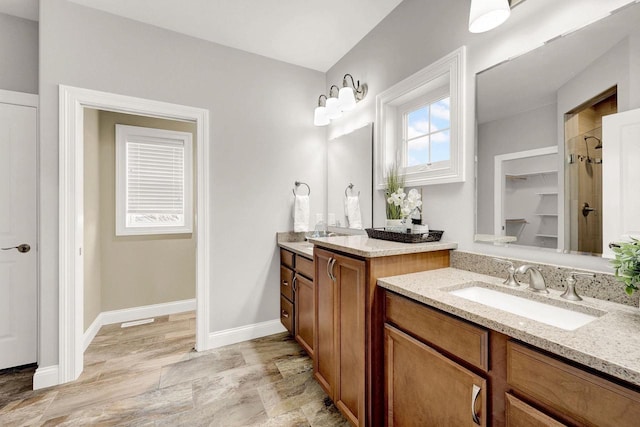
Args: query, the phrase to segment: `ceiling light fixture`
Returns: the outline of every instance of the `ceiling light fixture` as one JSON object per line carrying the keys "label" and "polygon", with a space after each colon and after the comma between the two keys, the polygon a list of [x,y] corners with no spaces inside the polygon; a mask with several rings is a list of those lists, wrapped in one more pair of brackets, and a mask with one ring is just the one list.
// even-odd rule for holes
{"label": "ceiling light fixture", "polygon": [[[357,103],[366,97],[367,89],[367,84],[360,84],[359,80],[356,82],[351,74],[345,74],[343,78],[342,89],[335,85],[330,86],[329,96],[321,95],[318,100],[318,105],[314,112],[314,125],[319,126],[324,126],[329,124],[330,120],[339,118],[343,112],[347,112],[355,109]],[[322,106],[322,97],[325,97],[325,106]],[[334,87],[337,91],[337,98],[334,94]]]}
{"label": "ceiling light fixture", "polygon": [[469,19],[469,31],[473,33],[480,33],[488,31],[497,27],[506,21],[510,15],[510,6],[508,0],[471,0],[471,3]]}

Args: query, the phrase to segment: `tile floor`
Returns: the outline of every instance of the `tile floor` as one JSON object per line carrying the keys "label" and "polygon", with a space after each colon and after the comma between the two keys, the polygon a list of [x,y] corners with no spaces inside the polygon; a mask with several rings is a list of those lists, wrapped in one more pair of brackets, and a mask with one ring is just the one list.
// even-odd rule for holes
{"label": "tile floor", "polygon": [[200,353],[193,351],[195,331],[195,314],[191,312],[156,318],[154,323],[126,328],[115,325],[104,326],[85,353],[85,370],[76,382],[37,391],[30,391],[34,367],[2,371],[0,375],[0,426],[83,425],[170,426],[349,426],[312,376],[312,363],[298,344],[287,334],[279,334]]}

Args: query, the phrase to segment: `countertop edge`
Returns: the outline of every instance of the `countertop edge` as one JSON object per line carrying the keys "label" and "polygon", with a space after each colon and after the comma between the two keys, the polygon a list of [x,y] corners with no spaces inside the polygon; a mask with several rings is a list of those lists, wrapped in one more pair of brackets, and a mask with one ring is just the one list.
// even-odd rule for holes
{"label": "countertop edge", "polygon": [[[527,322],[520,329],[495,318],[497,317],[520,317],[482,305],[484,311],[491,310],[498,312],[493,318],[466,309],[424,294],[397,283],[397,279],[404,276],[396,276],[387,278],[380,278],[377,282],[378,286],[406,297],[416,302],[427,305],[468,321],[500,333],[574,362],[636,386],[640,386],[640,370],[626,366],[613,360],[609,360],[587,352],[582,348],[578,348],[525,330]],[[494,284],[502,283],[500,279],[486,275],[487,282]],[[629,312],[628,307],[618,304],[614,304],[620,307],[620,312],[626,316]],[[605,311],[612,312],[611,303],[602,301]],[[464,284],[463,282],[449,284],[446,288]],[[431,273],[430,272],[412,273],[412,275]],[[467,301],[473,305],[481,306],[481,304]],[[567,333],[558,329],[560,335]],[[541,328],[556,328],[544,325]],[[469,283],[474,280],[463,281]],[[450,270],[458,270],[449,267]],[[476,273],[474,275],[483,276]],[[439,270],[430,270],[434,272]]]}

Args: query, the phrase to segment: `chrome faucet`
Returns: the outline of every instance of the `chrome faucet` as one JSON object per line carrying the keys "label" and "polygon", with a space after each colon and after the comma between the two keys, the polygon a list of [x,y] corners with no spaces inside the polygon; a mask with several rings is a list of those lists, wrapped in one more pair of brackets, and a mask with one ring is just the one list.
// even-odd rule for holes
{"label": "chrome faucet", "polygon": [[568,276],[566,279],[567,287],[565,291],[560,297],[573,301],[580,301],[583,299],[575,292],[576,276],[583,276],[595,278],[595,274],[591,273],[585,273],[573,271],[568,274]]}
{"label": "chrome faucet", "polygon": [[516,280],[514,275],[516,271],[513,262],[499,258],[493,258],[493,260],[499,263],[505,264],[507,267],[508,276],[503,283],[508,286],[519,287],[520,283]]}
{"label": "chrome faucet", "polygon": [[550,293],[547,289],[545,281],[540,271],[536,268],[532,266],[528,265],[521,265],[516,271],[517,273],[522,274],[529,272],[530,281],[528,289],[534,292],[543,293]]}

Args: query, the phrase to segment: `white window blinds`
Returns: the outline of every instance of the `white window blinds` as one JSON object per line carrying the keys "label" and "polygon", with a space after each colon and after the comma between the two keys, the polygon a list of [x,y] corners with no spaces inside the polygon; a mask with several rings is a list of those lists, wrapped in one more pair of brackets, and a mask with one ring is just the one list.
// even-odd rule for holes
{"label": "white window blinds", "polygon": [[117,125],[117,145],[120,149],[117,157],[120,162],[117,176],[120,180],[118,197],[122,202],[117,207],[121,226],[116,228],[119,235],[136,234],[174,233],[191,232],[192,205],[191,200],[191,134],[164,130]]}

